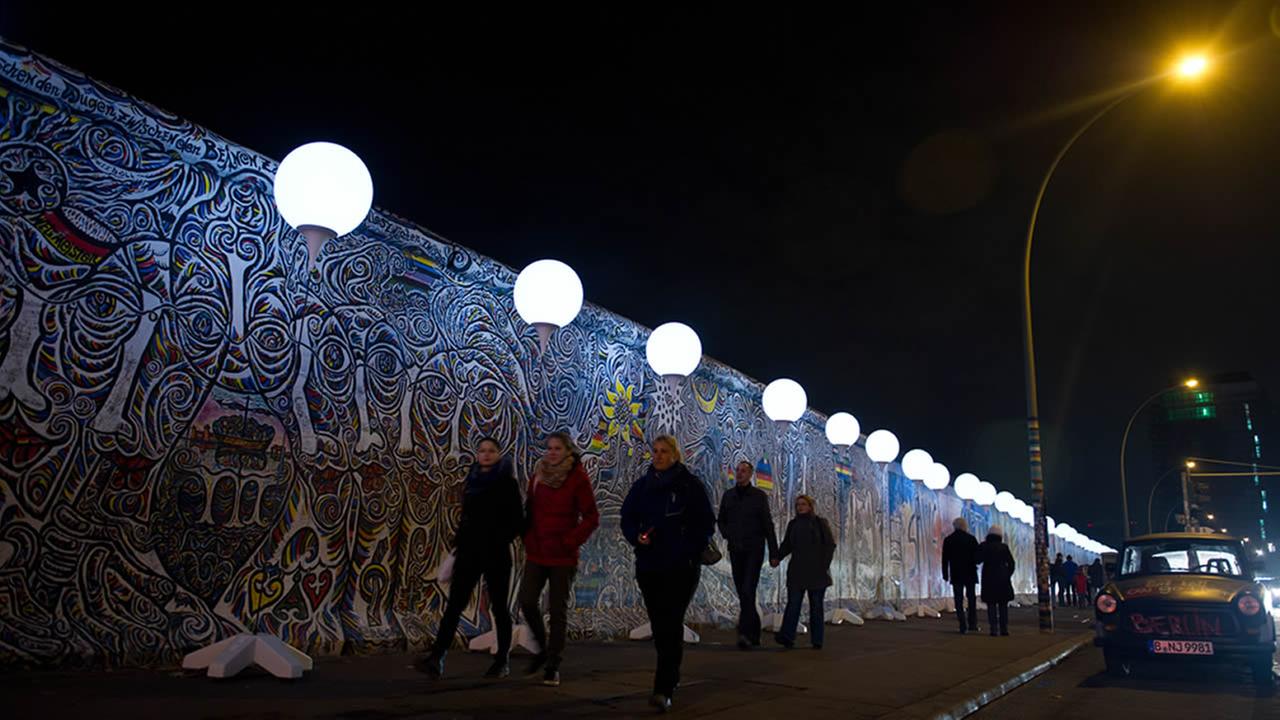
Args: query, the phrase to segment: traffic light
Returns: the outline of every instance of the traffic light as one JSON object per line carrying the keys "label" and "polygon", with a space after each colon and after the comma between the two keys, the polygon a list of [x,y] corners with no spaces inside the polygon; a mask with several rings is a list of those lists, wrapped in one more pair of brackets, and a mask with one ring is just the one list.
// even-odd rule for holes
{"label": "traffic light", "polygon": [[1192,482],[1192,496],[1191,500],[1202,505],[1209,503],[1211,500],[1209,484],[1203,481],[1196,480]]}

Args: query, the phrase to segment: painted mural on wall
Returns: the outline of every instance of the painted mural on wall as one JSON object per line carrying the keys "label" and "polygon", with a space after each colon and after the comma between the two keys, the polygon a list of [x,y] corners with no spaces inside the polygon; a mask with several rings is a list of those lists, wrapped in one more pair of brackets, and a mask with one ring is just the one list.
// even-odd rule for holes
{"label": "painted mural on wall", "polygon": [[[964,513],[980,533],[995,513],[919,486],[868,460],[860,448],[833,453],[814,414],[780,434],[760,410],[760,386],[727,367],[707,363],[675,394],[644,365],[645,328],[591,305],[542,352],[512,308],[512,270],[377,210],[357,232],[329,243],[309,274],[305,244],[277,216],[271,192],[274,162],[22,48],[5,44],[0,49],[0,664],[158,663],[242,629],[271,632],[315,654],[422,646],[430,640],[446,594],[434,576],[457,520],[459,492],[475,438],[496,435],[525,474],[544,434],[567,427],[585,450],[603,520],[585,550],[573,598],[572,633],[578,637],[619,635],[644,616],[617,516],[627,488],[647,464],[647,438],[672,430],[686,447],[687,463],[718,497],[736,460],[748,458],[772,478],[775,514],[781,528],[797,493],[809,492],[840,534],[832,602],[870,600],[881,587],[889,597],[945,597],[937,559],[952,517]],[[735,614],[736,603],[726,562],[705,573],[694,613],[707,621]],[[1032,589],[1030,528],[1006,517],[1021,593]],[[766,571],[760,597],[768,606],[780,602],[779,571]],[[471,633],[489,627],[482,595],[463,619]]]}

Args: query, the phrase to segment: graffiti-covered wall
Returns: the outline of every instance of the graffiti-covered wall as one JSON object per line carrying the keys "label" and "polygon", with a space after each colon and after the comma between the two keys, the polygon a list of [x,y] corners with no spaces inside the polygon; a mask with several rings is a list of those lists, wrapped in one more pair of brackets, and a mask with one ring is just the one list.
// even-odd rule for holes
{"label": "graffiti-covered wall", "polygon": [[[708,362],[675,394],[644,365],[645,328],[591,305],[540,354],[534,333],[512,311],[512,270],[377,210],[357,232],[330,242],[309,274],[305,243],[280,220],[272,201],[274,162],[17,46],[0,45],[0,664],[159,663],[242,629],[271,632],[315,654],[417,647],[430,639],[445,596],[434,575],[457,519],[459,491],[476,437],[495,434],[526,473],[541,436],[566,427],[582,446],[604,520],[586,547],[573,598],[574,636],[615,635],[638,623],[643,614],[617,517],[624,492],[647,463],[646,437],[672,430],[685,445],[688,463],[717,498],[736,459],[749,458],[769,478],[780,527],[796,493],[812,493],[840,536],[832,600],[870,600],[887,570],[887,596],[945,598],[938,569],[940,542],[955,515],[966,514],[980,534],[992,520],[989,511],[928,490],[868,461],[861,449],[834,454],[814,413],[784,435],[761,414],[759,384],[724,366]],[[726,562],[705,572],[695,611],[707,620],[737,611]],[[1030,528],[1005,517],[1020,592],[1032,591]],[[472,633],[489,625],[484,594],[464,618]],[[760,596],[769,606],[779,602],[778,572],[767,572]]]}

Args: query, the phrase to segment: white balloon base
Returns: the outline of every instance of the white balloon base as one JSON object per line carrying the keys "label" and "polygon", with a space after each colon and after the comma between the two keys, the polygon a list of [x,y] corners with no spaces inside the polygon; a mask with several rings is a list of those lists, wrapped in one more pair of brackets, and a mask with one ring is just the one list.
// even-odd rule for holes
{"label": "white balloon base", "polygon": [[[646,622],[628,632],[630,640],[648,640],[652,638],[652,633],[651,624]],[[686,625],[683,625],[683,641],[688,644],[696,644],[700,642],[700,635]]]}
{"label": "white balloon base", "polygon": [[905,622],[906,618],[905,614],[896,610],[888,605],[872,607],[866,614],[866,619],[870,620],[879,619],[890,621],[896,621]]}
{"label": "white balloon base", "polygon": [[826,613],[824,619],[827,624],[836,625],[840,625],[846,623],[856,626],[864,625],[865,621],[857,614],[845,608],[836,608]]}
{"label": "white balloon base", "polygon": [[907,611],[905,615],[913,615],[918,618],[941,618],[941,614],[936,610],[929,606],[923,603],[918,603],[915,608]]}
{"label": "white balloon base", "polygon": [[[770,613],[765,615],[762,621],[762,627],[775,633],[780,631],[783,623],[783,613]],[[808,633],[807,627],[803,622],[797,623],[796,635]]]}
{"label": "white balloon base", "polygon": [[285,643],[274,635],[263,633],[255,634],[241,633],[186,655],[183,659],[182,666],[184,670],[198,670],[207,669],[207,676],[213,678],[226,678],[234,676],[247,667],[256,664],[278,678],[289,679],[301,678],[304,672],[313,670],[313,661],[308,655]]}
{"label": "white balloon base", "polygon": [[[513,627],[512,638],[512,650],[523,648],[532,654],[538,654],[541,649],[537,641],[534,637],[528,625],[523,623]],[[495,630],[491,630],[471,639],[468,645],[469,651],[485,651],[496,655],[497,649],[497,636]]]}

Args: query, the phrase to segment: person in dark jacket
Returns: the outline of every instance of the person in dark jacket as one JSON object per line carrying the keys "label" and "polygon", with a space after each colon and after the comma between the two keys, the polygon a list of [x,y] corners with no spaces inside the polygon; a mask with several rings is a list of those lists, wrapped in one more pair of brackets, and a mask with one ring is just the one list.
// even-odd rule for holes
{"label": "person in dark jacket", "polygon": [[1072,606],[1076,605],[1076,599],[1075,580],[1079,567],[1074,561],[1072,556],[1067,556],[1062,568],[1062,581],[1065,586],[1065,599],[1067,606]]}
{"label": "person in dark jacket", "polygon": [[767,548],[770,557],[776,556],[778,549],[775,530],[769,507],[769,499],[765,492],[751,485],[754,469],[748,461],[741,461],[735,469],[736,485],[725,492],[722,498],[717,522],[721,535],[726,539],[733,579],[740,605],[738,625],[738,644],[741,649],[748,649],[761,643],[761,620],[756,606],[757,590]]}
{"label": "person in dark jacket", "polygon": [[512,640],[512,623],[509,608],[510,573],[512,568],[511,543],[520,533],[523,523],[520,493],[511,462],[502,456],[499,443],[488,436],[478,443],[475,454],[476,459],[465,480],[460,521],[453,540],[455,560],[447,604],[436,636],[426,661],[428,671],[434,678],[443,675],[445,655],[455,636],[460,617],[482,575],[488,587],[489,601],[498,643],[496,657],[485,675],[492,678],[506,677],[509,673],[508,659]]}
{"label": "person in dark jacket", "polygon": [[621,507],[620,523],[624,538],[634,547],[636,577],[648,614],[657,660],[651,704],[663,711],[670,711],[674,692],[679,683],[683,646],[684,616],[700,580],[701,557],[715,530],[716,519],[703,483],[682,464],[680,448],[675,438],[663,435],[652,442],[652,463],[646,473],[633,483]]}
{"label": "person in dark jacket", "polygon": [[[527,491],[527,529],[524,536],[526,563],[520,591],[522,614],[541,650],[532,660],[528,670],[530,676],[544,669],[543,685],[560,685],[560,667],[566,638],[568,600],[579,559],[579,549],[599,525],[599,516],[590,480],[580,460],[581,455],[566,432],[557,432],[547,436],[544,457],[537,463]],[[549,583],[550,633],[548,637],[539,603],[543,588]]]}
{"label": "person in dark jacket", "polygon": [[1055,591],[1051,593],[1051,597],[1056,595],[1057,606],[1062,607],[1065,602],[1065,586],[1062,580],[1062,573],[1064,558],[1062,553],[1057,553],[1054,561],[1051,567],[1050,578],[1052,584]]}
{"label": "person in dark jacket", "polygon": [[981,599],[986,603],[991,636],[1008,635],[1008,604],[1014,597],[1012,578],[1015,568],[1015,561],[1009,548],[1003,541],[1003,531],[1000,525],[994,525],[989,528],[985,541],[978,547],[977,560],[982,565],[981,574]]}
{"label": "person in dark jacket", "polygon": [[[962,517],[958,517],[953,520],[954,531],[943,541],[942,558],[942,574],[944,581],[948,581],[952,584],[956,614],[959,624],[959,632],[963,634],[970,630],[977,631],[975,587],[977,580],[976,556],[979,542],[968,532],[968,522]],[[964,601],[966,594],[968,602],[966,615]]]}
{"label": "person in dark jacket", "polygon": [[786,575],[787,602],[781,627],[774,640],[787,648],[793,648],[803,600],[808,595],[810,615],[810,640],[815,649],[822,649],[824,636],[824,597],[826,588],[832,585],[829,567],[834,556],[836,545],[830,526],[825,519],[816,515],[813,497],[801,495],[796,498],[795,508],[796,516],[788,524],[783,541],[776,556],[770,560],[775,568],[784,557],[791,556]]}
{"label": "person in dark jacket", "polygon": [[1100,558],[1096,558],[1089,567],[1088,572],[1091,588],[1091,598],[1097,594],[1106,583],[1106,573]]}

